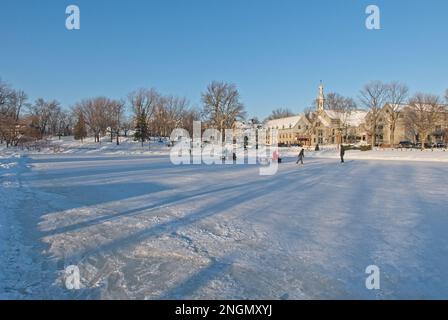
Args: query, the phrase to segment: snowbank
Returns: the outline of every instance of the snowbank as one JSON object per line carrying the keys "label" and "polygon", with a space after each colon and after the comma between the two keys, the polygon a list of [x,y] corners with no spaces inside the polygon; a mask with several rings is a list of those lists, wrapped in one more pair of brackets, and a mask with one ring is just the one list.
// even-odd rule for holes
{"label": "snowbank", "polygon": [[116,141],[111,142],[109,137],[102,137],[100,143],[94,142],[94,138],[87,138],[82,141],[76,140],[72,137],[61,137],[61,139],[56,137],[31,145],[27,148],[12,148],[6,149],[4,146],[0,146],[0,154],[27,154],[31,155],[40,154],[80,154],[133,155],[142,155],[157,154],[168,155],[170,149],[164,140],[147,142],[145,142],[142,147],[141,142],[134,141],[132,137],[120,138],[120,145],[116,145]]}

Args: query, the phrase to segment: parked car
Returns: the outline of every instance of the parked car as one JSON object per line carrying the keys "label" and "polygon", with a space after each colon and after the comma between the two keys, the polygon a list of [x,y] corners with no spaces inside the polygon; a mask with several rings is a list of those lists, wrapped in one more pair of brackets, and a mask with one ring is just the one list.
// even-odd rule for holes
{"label": "parked car", "polygon": [[440,142],[436,144],[436,148],[447,148],[447,145],[444,143]]}
{"label": "parked car", "polygon": [[[425,142],[424,144],[424,148],[427,149],[431,149],[436,147],[436,144],[432,144],[432,143]],[[422,147],[422,142],[421,144],[420,142],[415,144],[415,148],[417,148],[421,149]]]}
{"label": "parked car", "polygon": [[402,141],[399,143],[399,147],[402,148],[412,148],[416,147],[416,143],[415,145],[413,142],[409,141]]}

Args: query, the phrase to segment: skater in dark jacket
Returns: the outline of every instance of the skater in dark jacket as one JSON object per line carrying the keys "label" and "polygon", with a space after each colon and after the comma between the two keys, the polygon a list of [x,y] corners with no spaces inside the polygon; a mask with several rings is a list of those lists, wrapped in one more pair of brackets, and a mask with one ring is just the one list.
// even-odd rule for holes
{"label": "skater in dark jacket", "polygon": [[345,149],[343,145],[341,145],[340,149],[340,153],[341,163],[345,163],[344,162]]}
{"label": "skater in dark jacket", "polygon": [[298,159],[296,163],[297,165],[300,161],[303,166],[304,153],[304,149],[302,148],[298,156]]}

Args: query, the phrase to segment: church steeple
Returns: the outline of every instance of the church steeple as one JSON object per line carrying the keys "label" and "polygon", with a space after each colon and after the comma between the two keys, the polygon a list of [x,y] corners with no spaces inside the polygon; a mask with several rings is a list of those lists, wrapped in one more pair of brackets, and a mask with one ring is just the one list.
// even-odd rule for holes
{"label": "church steeple", "polygon": [[317,110],[319,112],[323,112],[324,108],[325,100],[324,90],[324,86],[323,85],[321,80],[319,88],[319,93],[317,99],[316,98]]}

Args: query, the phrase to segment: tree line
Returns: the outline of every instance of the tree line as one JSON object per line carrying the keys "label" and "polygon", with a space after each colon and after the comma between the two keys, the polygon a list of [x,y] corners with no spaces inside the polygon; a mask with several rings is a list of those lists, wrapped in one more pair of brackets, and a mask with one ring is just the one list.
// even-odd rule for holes
{"label": "tree line", "polygon": [[234,84],[215,81],[211,82],[201,96],[202,108],[192,107],[186,98],[173,95],[163,95],[154,88],[142,88],[129,93],[125,99],[111,99],[107,97],[96,97],[84,99],[69,108],[63,108],[58,101],[39,98],[34,102],[29,102],[28,96],[22,91],[13,89],[10,85],[0,79],[0,144],[6,143],[7,147],[42,139],[48,136],[65,136],[74,135],[75,139],[82,140],[88,137],[93,137],[95,142],[100,142],[102,137],[110,135],[110,140],[120,144],[120,136],[127,136],[132,130],[134,139],[143,143],[153,137],[168,137],[175,128],[184,128],[192,134],[194,121],[203,121],[205,127],[215,127],[221,130],[225,128],[233,127],[236,121],[244,119],[246,113],[239,92]]}
{"label": "tree line", "polygon": [[[104,97],[85,98],[69,108],[65,108],[56,100],[47,100],[40,98],[31,103],[24,91],[15,89],[0,79],[0,144],[6,143],[7,147],[42,139],[47,136],[64,136],[73,135],[79,140],[92,136],[96,142],[100,142],[101,137],[110,136],[110,140],[120,144],[120,136],[127,136],[132,130],[134,139],[143,143],[154,136],[168,137],[175,128],[185,128],[192,136],[193,121],[203,121],[203,128],[214,127],[222,132],[227,128],[232,128],[237,121],[245,119],[246,111],[237,87],[230,83],[214,81],[210,83],[201,95],[201,108],[193,106],[185,97],[162,94],[154,88],[142,88],[129,93],[125,98],[117,100]],[[446,120],[447,106],[443,104],[443,98],[430,94],[420,93],[410,96],[408,87],[404,84],[397,82],[384,83],[380,81],[372,81],[364,86],[359,92],[358,103],[352,98],[333,92],[328,93],[325,98],[324,109],[337,111],[342,115],[341,126],[345,126],[345,121],[353,110],[362,109],[369,111],[365,126],[372,139],[372,145],[376,144],[377,135],[380,119],[385,120],[390,129],[391,141],[395,141],[394,135],[398,120],[403,117],[409,130],[419,136],[422,144],[428,135],[435,131],[443,116]],[[273,111],[265,121],[296,115],[289,109],[280,108]],[[304,114],[312,114],[314,108],[307,108]],[[387,102],[389,108],[387,113],[381,112]],[[444,98],[448,103],[448,89]]]}

